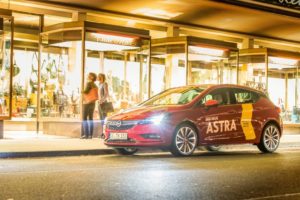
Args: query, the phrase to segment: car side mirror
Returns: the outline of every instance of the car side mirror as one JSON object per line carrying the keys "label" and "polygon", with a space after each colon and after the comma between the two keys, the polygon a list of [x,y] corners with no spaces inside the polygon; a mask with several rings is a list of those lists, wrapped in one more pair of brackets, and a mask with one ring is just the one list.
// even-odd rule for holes
{"label": "car side mirror", "polygon": [[207,102],[206,100],[205,107],[213,107],[219,105],[219,102],[216,100],[208,100]]}

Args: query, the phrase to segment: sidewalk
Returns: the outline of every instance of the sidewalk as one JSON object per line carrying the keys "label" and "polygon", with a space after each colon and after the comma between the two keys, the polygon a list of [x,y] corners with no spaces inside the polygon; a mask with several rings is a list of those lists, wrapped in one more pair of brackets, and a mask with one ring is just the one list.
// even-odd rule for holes
{"label": "sidewalk", "polygon": [[[49,135],[37,134],[33,132],[25,132],[27,133],[19,132],[6,132],[4,139],[0,140],[0,158],[7,158],[30,157],[42,157],[65,156],[94,155],[100,155],[111,154],[115,153],[113,149],[107,147],[103,144],[103,140],[98,138],[90,139],[81,139],[71,138],[59,136],[53,136]],[[300,134],[284,134],[281,140],[281,143],[279,149],[284,148],[300,148]],[[252,145],[227,145],[229,146],[224,146],[223,150],[242,149],[248,149],[257,148]]]}
{"label": "sidewalk", "polygon": [[62,136],[56,136],[40,134],[36,134],[35,132],[5,132],[5,139],[0,140],[0,158],[23,157],[44,157],[59,156],[82,155],[92,155],[111,154],[115,151],[106,147],[103,143],[103,139],[96,138],[92,139],[84,139],[70,138]]}

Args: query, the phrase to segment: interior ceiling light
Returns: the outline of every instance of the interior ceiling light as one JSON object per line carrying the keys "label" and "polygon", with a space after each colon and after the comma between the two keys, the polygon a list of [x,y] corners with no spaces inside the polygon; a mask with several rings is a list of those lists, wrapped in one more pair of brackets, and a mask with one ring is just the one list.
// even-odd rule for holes
{"label": "interior ceiling light", "polygon": [[94,51],[116,51],[131,50],[139,48],[140,47],[131,46],[127,46],[115,44],[110,44],[106,43],[96,42],[86,41],[85,48],[86,46],[86,49]]}
{"label": "interior ceiling light", "polygon": [[221,60],[223,58],[214,56],[206,55],[190,54],[189,55],[189,61],[197,61],[212,62],[217,62]]}
{"label": "interior ceiling light", "polygon": [[135,45],[136,41],[136,38],[130,37],[121,36],[105,34],[101,33],[91,33],[92,37],[96,38],[97,40],[97,42],[111,43],[113,44],[124,45],[128,46]]}
{"label": "interior ceiling light", "polygon": [[192,53],[206,55],[220,57],[222,57],[224,55],[224,51],[219,49],[215,49],[202,47],[194,46],[189,46],[190,53]]}
{"label": "interior ceiling light", "polygon": [[[86,41],[85,47],[87,50],[98,51],[118,51],[129,50],[133,50],[138,48],[140,47],[128,46],[121,45],[115,44],[104,43],[98,42]],[[67,41],[69,42],[64,42],[52,44],[51,46],[53,46],[65,48],[71,48],[72,46],[72,42],[71,42]]]}
{"label": "interior ceiling light", "polygon": [[298,64],[298,60],[292,59],[283,58],[277,57],[269,57],[269,63],[276,64],[285,65],[294,66]]}
{"label": "interior ceiling light", "polygon": [[130,13],[135,14],[136,14],[148,16],[158,18],[166,19],[170,19],[178,16],[184,13],[180,12],[176,12],[172,13],[161,9],[143,8],[141,8],[139,9],[134,10]]}

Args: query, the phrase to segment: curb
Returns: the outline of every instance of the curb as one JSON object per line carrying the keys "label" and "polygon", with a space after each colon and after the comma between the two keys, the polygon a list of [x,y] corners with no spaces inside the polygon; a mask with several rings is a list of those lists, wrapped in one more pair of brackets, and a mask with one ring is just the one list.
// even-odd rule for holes
{"label": "curb", "polygon": [[112,149],[93,149],[91,150],[76,150],[56,151],[46,151],[26,152],[0,152],[0,158],[23,158],[42,157],[52,157],[71,156],[77,156],[94,155],[98,155],[115,154],[115,151]]}

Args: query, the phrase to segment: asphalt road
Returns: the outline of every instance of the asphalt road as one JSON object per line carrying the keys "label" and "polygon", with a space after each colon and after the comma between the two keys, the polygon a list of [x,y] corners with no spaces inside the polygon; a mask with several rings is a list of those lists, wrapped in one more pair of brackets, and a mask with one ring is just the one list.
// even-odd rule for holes
{"label": "asphalt road", "polygon": [[198,152],[194,156],[186,158],[175,158],[168,153],[142,154],[127,157],[115,155],[49,158],[29,159],[0,159],[0,199],[18,200],[23,199],[49,199],[53,200],[60,199],[126,199],[133,200],[152,199],[169,200],[180,199],[218,199],[222,200],[249,199],[300,199],[300,149],[286,150],[281,150],[274,154],[262,154],[255,150],[226,151],[217,153],[203,152]]}

